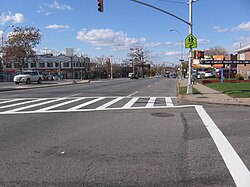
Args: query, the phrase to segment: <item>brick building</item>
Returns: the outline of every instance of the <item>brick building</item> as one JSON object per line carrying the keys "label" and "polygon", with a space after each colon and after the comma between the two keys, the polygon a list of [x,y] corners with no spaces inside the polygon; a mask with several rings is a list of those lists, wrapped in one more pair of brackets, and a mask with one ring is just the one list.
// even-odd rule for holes
{"label": "brick building", "polygon": [[[242,75],[244,78],[245,79],[250,79],[250,64],[238,64],[237,67],[237,73]],[[237,56],[238,60],[250,60],[250,45],[248,45],[242,48],[237,51]]]}

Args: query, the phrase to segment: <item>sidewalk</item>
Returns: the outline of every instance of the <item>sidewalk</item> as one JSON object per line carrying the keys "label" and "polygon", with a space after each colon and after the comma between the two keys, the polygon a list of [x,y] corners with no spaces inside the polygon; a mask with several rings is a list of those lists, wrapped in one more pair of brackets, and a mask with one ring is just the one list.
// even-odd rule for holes
{"label": "sidewalk", "polygon": [[27,84],[23,84],[21,83],[17,85],[13,82],[0,82],[0,92],[6,91],[21,90],[28,89],[39,88],[50,87],[61,86],[68,85],[79,84],[88,83],[91,81],[89,80],[81,80],[77,79],[74,81],[71,79],[63,79],[65,80],[57,81],[42,81],[42,83],[40,84],[35,83]]}
{"label": "sidewalk", "polygon": [[[220,104],[229,105],[237,105],[250,106],[250,98],[233,98],[223,93],[210,88],[204,85],[197,83],[193,85],[195,89],[196,89],[202,94],[191,94],[179,95],[178,98],[183,100],[187,100],[192,102],[199,103]],[[183,79],[177,81],[178,86],[187,86],[188,84],[188,79]]]}

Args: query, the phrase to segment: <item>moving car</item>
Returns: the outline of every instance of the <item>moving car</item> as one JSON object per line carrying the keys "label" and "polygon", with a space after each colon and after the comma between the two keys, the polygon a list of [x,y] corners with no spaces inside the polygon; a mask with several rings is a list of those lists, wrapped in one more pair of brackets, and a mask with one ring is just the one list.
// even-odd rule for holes
{"label": "moving car", "polygon": [[128,76],[130,79],[138,79],[138,76],[137,75],[133,73],[129,73]]}

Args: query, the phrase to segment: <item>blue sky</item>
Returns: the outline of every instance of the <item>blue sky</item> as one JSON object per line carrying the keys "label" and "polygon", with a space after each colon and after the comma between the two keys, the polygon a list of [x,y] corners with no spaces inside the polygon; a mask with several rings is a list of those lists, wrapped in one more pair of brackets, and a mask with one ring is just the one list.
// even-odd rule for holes
{"label": "blue sky", "polygon": [[[84,55],[94,58],[98,56],[113,56],[116,62],[120,63],[124,59],[126,59],[130,48],[139,44],[144,46],[147,50],[151,51],[150,58],[156,64],[164,63],[177,64],[180,58],[180,42],[181,38],[185,39],[188,35],[188,25],[170,16],[157,11],[145,6],[126,0],[104,0],[104,13],[97,12],[97,0],[0,0],[0,32],[9,25],[13,24],[16,26],[33,26],[40,29],[42,36],[42,43],[36,47],[39,52],[44,52],[44,49],[50,49],[57,53],[64,53],[66,48],[74,48],[75,53]],[[212,47],[219,46],[224,47],[229,53],[233,53],[242,46],[243,47],[250,44],[250,0],[200,0],[193,4],[193,34],[198,40],[198,49],[204,50]],[[187,0],[141,0],[144,2],[151,4],[176,15],[188,21],[189,11]],[[8,28],[4,33],[4,38],[13,28]],[[187,60],[187,54],[188,50],[184,48],[184,59]],[[170,28],[179,32],[181,36],[176,32],[170,32]]]}

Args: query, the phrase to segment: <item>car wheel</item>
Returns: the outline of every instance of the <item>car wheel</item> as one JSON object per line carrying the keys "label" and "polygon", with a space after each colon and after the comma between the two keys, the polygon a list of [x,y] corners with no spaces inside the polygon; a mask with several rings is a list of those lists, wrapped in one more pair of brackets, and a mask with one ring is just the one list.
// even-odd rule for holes
{"label": "car wheel", "polygon": [[41,78],[38,79],[38,84],[41,84]]}
{"label": "car wheel", "polygon": [[30,84],[31,83],[30,79],[27,79],[26,82],[26,84]]}
{"label": "car wheel", "polygon": [[19,84],[19,82],[15,82],[15,84]]}

